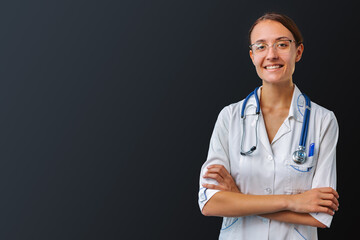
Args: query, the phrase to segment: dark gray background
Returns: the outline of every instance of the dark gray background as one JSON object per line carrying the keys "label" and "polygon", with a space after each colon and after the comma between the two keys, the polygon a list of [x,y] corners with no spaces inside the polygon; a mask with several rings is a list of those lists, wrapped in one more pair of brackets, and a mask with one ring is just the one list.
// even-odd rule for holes
{"label": "dark gray background", "polygon": [[216,1],[129,0],[125,1],[1,1],[0,9],[0,239],[217,239],[221,218],[201,216],[197,203],[198,179],[200,167],[206,158],[210,136],[219,111],[226,105],[240,100],[261,83],[248,56],[247,32],[252,23],[266,11],[280,11],[293,18],[304,35],[305,52],[295,71],[294,82],[315,102],[334,111],[338,119],[340,130],[338,149],[338,190],[340,194],[340,210],[335,216],[331,229],[319,230],[322,239],[333,239],[335,235],[347,238],[358,225],[353,217],[359,214],[356,201],[359,161],[354,153],[358,146],[358,92],[359,22],[354,1]]}

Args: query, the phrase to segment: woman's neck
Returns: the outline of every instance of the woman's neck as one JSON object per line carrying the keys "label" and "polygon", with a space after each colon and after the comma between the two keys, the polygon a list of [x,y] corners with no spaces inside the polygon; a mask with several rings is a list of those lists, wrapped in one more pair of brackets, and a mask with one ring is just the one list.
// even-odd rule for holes
{"label": "woman's neck", "polygon": [[261,91],[261,95],[260,100],[261,108],[270,108],[274,109],[281,108],[290,108],[293,93],[294,89],[294,85],[292,81],[282,84],[271,84],[264,82]]}

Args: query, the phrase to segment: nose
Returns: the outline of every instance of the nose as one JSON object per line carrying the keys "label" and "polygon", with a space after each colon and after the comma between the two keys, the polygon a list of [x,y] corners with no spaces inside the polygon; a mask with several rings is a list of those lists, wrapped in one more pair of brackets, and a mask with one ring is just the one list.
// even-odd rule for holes
{"label": "nose", "polygon": [[276,59],[278,59],[278,53],[274,46],[272,46],[268,48],[267,54],[266,56],[267,60]]}

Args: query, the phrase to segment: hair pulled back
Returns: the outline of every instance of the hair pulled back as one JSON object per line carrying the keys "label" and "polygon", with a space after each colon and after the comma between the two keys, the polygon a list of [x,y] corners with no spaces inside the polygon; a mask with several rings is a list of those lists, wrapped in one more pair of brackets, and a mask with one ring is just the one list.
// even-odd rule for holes
{"label": "hair pulled back", "polygon": [[276,21],[280,23],[290,31],[294,37],[296,45],[297,46],[299,46],[302,42],[303,44],[303,38],[301,33],[299,29],[293,20],[287,16],[283,14],[273,12],[269,12],[257,19],[251,27],[249,31],[248,36],[249,44],[251,44],[251,34],[255,26],[260,22],[265,20],[269,20]]}

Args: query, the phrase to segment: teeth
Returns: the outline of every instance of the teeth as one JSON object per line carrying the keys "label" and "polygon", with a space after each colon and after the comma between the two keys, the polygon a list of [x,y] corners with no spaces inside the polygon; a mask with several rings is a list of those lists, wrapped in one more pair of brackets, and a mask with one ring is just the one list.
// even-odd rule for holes
{"label": "teeth", "polygon": [[274,65],[270,66],[266,66],[266,69],[273,69],[280,68],[280,65]]}

